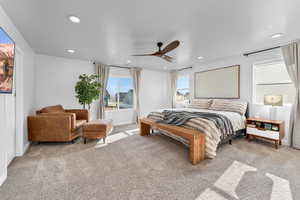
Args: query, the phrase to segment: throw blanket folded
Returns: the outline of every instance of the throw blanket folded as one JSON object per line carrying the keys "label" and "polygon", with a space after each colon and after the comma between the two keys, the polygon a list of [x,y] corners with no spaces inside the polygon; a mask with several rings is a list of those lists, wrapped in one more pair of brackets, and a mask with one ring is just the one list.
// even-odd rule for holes
{"label": "throw blanket folded", "polygon": [[[234,134],[233,126],[230,120],[225,116],[220,114],[203,112],[196,112],[178,111],[174,111],[166,110],[162,112],[151,112],[148,116],[148,118],[156,120],[159,123],[171,124],[196,129],[205,134],[206,134],[206,138],[205,149],[207,157],[212,158],[216,156],[216,150],[218,145],[220,141],[226,138],[230,135]],[[187,144],[187,141],[182,141],[185,139],[183,138],[178,139],[185,144]],[[171,137],[173,136],[169,134],[165,134]]]}
{"label": "throw blanket folded", "polygon": [[222,135],[222,139],[224,139],[226,135],[230,135],[234,132],[232,124],[230,120],[225,116],[220,114],[204,112],[197,112],[177,111],[172,111],[166,110],[162,112],[163,116],[163,120],[156,121],[159,123],[171,124],[179,126],[183,126],[189,120],[195,118],[201,118],[209,120],[213,122],[217,128],[221,131]]}

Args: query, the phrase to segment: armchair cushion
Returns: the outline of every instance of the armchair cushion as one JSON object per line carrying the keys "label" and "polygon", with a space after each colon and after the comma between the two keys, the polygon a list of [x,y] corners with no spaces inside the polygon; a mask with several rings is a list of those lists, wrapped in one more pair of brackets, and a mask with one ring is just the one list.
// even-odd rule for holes
{"label": "armchair cushion", "polygon": [[76,115],[76,120],[85,120],[86,122],[90,121],[89,116],[89,111],[85,109],[66,109],[65,112],[70,113],[75,113]]}
{"label": "armchair cushion", "polygon": [[52,106],[49,106],[44,108],[39,111],[39,113],[65,113],[65,111],[63,107],[61,106],[63,105],[56,105]]}

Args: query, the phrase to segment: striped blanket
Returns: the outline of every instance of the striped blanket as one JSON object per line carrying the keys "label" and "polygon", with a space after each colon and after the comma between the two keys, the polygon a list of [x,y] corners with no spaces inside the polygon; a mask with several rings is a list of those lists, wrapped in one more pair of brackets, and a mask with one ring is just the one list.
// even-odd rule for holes
{"label": "striped blanket", "polygon": [[[153,119],[159,123],[171,124],[181,126],[188,128],[192,128],[198,130],[206,135],[206,142],[205,146],[206,156],[209,158],[215,158],[216,154],[217,147],[220,141],[235,133],[234,132],[233,127],[231,122],[226,116],[219,114],[215,113],[199,112],[175,111],[166,110],[162,112],[151,112],[148,116],[148,118]],[[164,133],[164,134],[182,142],[188,146],[188,142],[183,138],[172,135],[173,134]]]}

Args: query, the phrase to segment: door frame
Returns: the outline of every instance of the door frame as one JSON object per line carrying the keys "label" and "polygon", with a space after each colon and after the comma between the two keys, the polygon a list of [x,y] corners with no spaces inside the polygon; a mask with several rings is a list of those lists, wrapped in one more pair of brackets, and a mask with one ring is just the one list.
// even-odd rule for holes
{"label": "door frame", "polygon": [[[22,156],[24,153],[24,128],[25,130],[24,121],[24,105],[23,107],[24,91],[22,86],[23,80],[23,76],[24,56],[24,52],[17,46],[16,45],[15,54],[15,63],[16,61],[15,70],[15,80],[16,78],[15,84],[16,82],[15,89],[15,103],[16,101],[15,114],[16,117],[15,122],[16,137],[15,148],[16,156]],[[16,57],[21,57],[19,58]]]}
{"label": "door frame", "polygon": [[[9,166],[16,156],[16,149],[17,151],[16,143],[17,137],[16,126],[17,128],[16,119],[17,115],[16,114],[16,70],[16,56],[15,58],[13,70],[13,75],[12,90],[11,94],[7,94],[4,96],[5,114],[5,115],[9,115],[12,114],[14,122],[13,122],[13,145],[11,148],[10,144],[11,146],[10,142],[6,144],[6,165]],[[12,118],[7,118],[5,121],[6,126],[5,129],[6,130],[8,131],[11,127],[9,126],[12,125],[9,121]],[[11,132],[9,131],[6,138],[11,141],[12,137]],[[11,112],[10,108],[13,107],[15,107],[13,109],[14,113],[10,113]],[[9,152],[12,150],[13,150],[13,152]]]}

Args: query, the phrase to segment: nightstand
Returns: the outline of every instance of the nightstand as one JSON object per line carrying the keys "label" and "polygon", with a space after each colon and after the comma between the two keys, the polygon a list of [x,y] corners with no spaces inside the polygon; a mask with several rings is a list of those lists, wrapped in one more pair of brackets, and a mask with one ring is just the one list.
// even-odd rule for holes
{"label": "nightstand", "polygon": [[258,118],[248,118],[247,121],[247,132],[246,132],[248,140],[251,141],[252,138],[262,138],[267,140],[274,141],[276,149],[278,148],[278,144],[281,145],[281,141],[284,136],[284,121],[278,120],[270,120]]}

